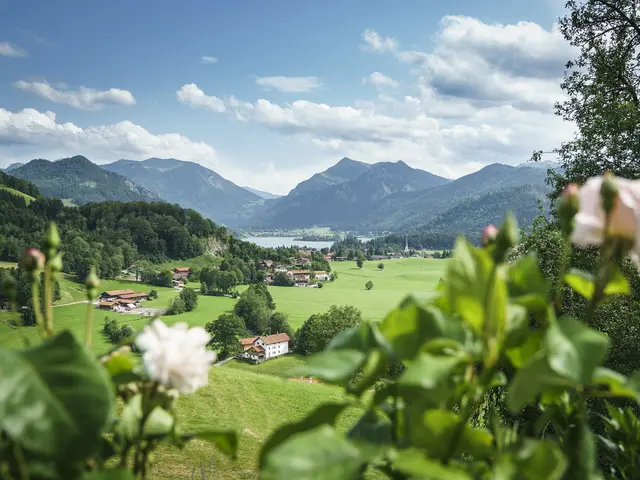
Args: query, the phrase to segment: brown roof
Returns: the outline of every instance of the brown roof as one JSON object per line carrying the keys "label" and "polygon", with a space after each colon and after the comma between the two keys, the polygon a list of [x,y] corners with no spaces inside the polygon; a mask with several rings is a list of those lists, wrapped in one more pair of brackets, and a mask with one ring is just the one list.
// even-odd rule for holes
{"label": "brown roof", "polygon": [[259,337],[263,340],[264,344],[272,344],[291,340],[287,333],[280,333],[276,334]]}
{"label": "brown roof", "polygon": [[177,267],[172,271],[177,272],[187,272],[191,270],[191,268],[189,267]]}
{"label": "brown roof", "polygon": [[294,275],[301,274],[310,274],[310,271],[308,270],[293,270],[290,272]]}
{"label": "brown roof", "polygon": [[255,336],[254,337],[246,338],[240,340],[240,344],[243,345],[250,345],[254,343],[259,337]]}
{"label": "brown roof", "polygon": [[103,292],[110,296],[118,296],[123,295],[130,294],[134,293],[134,291],[130,289],[126,289],[122,290],[115,290]]}
{"label": "brown roof", "polygon": [[97,305],[102,306],[110,307],[116,304],[117,302],[102,301]]}
{"label": "brown roof", "polygon": [[254,345],[250,348],[256,350],[258,352],[263,352],[265,351],[263,347],[259,345]]}
{"label": "brown roof", "polygon": [[129,299],[144,298],[149,296],[148,293],[144,293],[138,292],[140,293],[132,293],[124,295],[120,295],[120,298],[123,299]]}

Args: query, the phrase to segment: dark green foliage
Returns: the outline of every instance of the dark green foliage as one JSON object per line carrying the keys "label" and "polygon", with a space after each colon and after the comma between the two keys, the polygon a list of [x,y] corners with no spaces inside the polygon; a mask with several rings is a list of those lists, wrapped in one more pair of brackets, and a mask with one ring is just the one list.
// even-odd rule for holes
{"label": "dark green foliage", "polygon": [[256,334],[262,334],[268,330],[271,311],[268,306],[268,301],[265,295],[255,291],[247,289],[242,295],[234,307],[234,313],[243,319],[248,329]]}
{"label": "dark green foliage", "polygon": [[[274,312],[270,317],[268,334],[287,333],[292,342],[294,338],[293,331],[288,321],[286,314],[279,312]],[[290,342],[290,348],[294,348],[294,344]]]}
{"label": "dark green foliage", "polygon": [[237,272],[228,270],[224,271],[215,269],[205,268],[200,273],[201,289],[201,293],[207,295],[226,295],[230,294],[238,283]]}
{"label": "dark green foliage", "polygon": [[170,300],[168,308],[165,314],[168,315],[177,315],[185,312],[186,308],[184,300],[179,296],[177,296]]}
{"label": "dark green foliage", "polygon": [[573,182],[582,184],[588,177],[603,174],[606,170],[626,178],[640,178],[640,72],[637,65],[637,51],[640,46],[640,30],[638,26],[637,13],[638,6],[636,0],[592,0],[581,2],[570,0],[566,6],[571,12],[559,20],[560,30],[566,40],[577,48],[577,57],[569,62],[562,87],[567,98],[556,105],[556,114],[577,126],[574,138],[562,144],[554,153],[559,156],[561,165],[565,170],[564,174],[551,174],[550,179],[554,189],[554,197],[558,196],[566,184]]}
{"label": "dark green foliage", "polygon": [[290,275],[286,272],[278,271],[273,276],[273,286],[287,286],[292,287],[295,283],[292,275]]}
{"label": "dark green foliage", "polygon": [[125,340],[134,336],[135,332],[132,326],[128,325],[119,325],[118,319],[107,316],[106,315],[102,331],[112,344],[118,344]]}
{"label": "dark green foliage", "polygon": [[363,260],[360,256],[356,261],[356,264],[358,268],[362,268],[363,266],[364,261]]}
{"label": "dark green foliage", "polygon": [[264,296],[266,300],[268,308],[275,311],[276,305],[270,292],[267,286],[261,282],[257,284],[253,284],[248,287],[247,291],[251,290],[260,295]]}
{"label": "dark green foliage", "polygon": [[380,262],[382,263],[379,263],[377,267],[379,270],[383,270],[384,268],[384,263]]}
{"label": "dark green foliage", "polygon": [[149,299],[152,300],[157,299],[159,295],[156,289],[151,289],[149,293]]}
{"label": "dark green foliage", "polygon": [[224,358],[235,354],[240,353],[239,339],[248,334],[243,318],[233,314],[223,314],[214,321],[205,324],[205,329],[212,337],[209,345],[220,350],[219,358]]}
{"label": "dark green foliage", "polygon": [[[21,324],[24,326],[36,326],[36,320],[33,310],[31,284],[28,276],[20,267],[7,269],[0,268],[0,278],[5,275],[10,275],[15,281],[16,308],[22,317]],[[59,282],[54,279],[53,286],[53,300],[57,301],[61,299],[61,294]],[[40,275],[39,289],[41,302],[41,308],[44,309],[44,274]],[[0,306],[8,300],[4,297],[2,292],[0,292]]]}
{"label": "dark green foliage", "polygon": [[333,305],[326,313],[313,315],[308,319],[296,333],[295,337],[296,351],[304,355],[308,355],[322,351],[335,335],[352,327],[359,325],[362,322],[361,311],[352,306],[337,306]]}
{"label": "dark green foliage", "polygon": [[171,287],[173,278],[173,272],[167,269],[165,270],[156,270],[152,267],[148,267],[142,272],[141,277],[142,282],[152,285]]}
{"label": "dark green foliage", "polygon": [[193,289],[189,288],[185,288],[180,292],[179,296],[184,303],[184,308],[186,312],[190,312],[196,308],[198,303],[198,297],[197,292]]}
{"label": "dark green foliage", "polygon": [[374,286],[372,281],[370,279],[365,285],[366,290],[371,290],[373,287]]}
{"label": "dark green foliage", "polygon": [[119,201],[159,200],[158,196],[141,186],[118,174],[106,171],[82,156],[76,156],[53,162],[41,159],[33,160],[25,165],[10,171],[10,175],[32,182],[38,186],[44,196],[65,199],[69,199],[76,205],[81,205],[91,202],[96,202],[108,200]]}

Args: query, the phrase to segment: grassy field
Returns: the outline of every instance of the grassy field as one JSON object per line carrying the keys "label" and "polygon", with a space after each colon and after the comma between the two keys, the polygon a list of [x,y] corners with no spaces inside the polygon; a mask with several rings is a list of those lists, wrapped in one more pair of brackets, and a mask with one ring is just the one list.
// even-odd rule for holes
{"label": "grassy field", "polygon": [[224,364],[220,368],[247,371],[263,375],[269,375],[284,378],[291,378],[295,377],[297,373],[297,369],[304,365],[304,359],[301,355],[289,354],[257,365],[255,365],[243,361],[233,360]]}
{"label": "grassy field", "polygon": [[[377,262],[366,262],[361,270],[352,262],[333,262],[332,267],[339,275],[335,282],[327,283],[323,289],[280,287],[269,287],[278,310],[287,314],[292,328],[298,329],[310,315],[326,311],[332,305],[352,305],[360,309],[365,320],[380,320],[409,293],[424,296],[434,292],[447,260],[421,259],[385,260],[383,270],[377,270]],[[63,305],[84,300],[84,288],[70,277],[64,276],[60,279],[62,299],[57,302],[60,306],[54,309],[57,329],[67,328],[82,337],[84,335],[87,304]],[[166,323],[185,322],[191,326],[207,324],[223,313],[231,311],[236,300],[225,297],[200,296],[198,306],[194,311],[174,316],[162,317]],[[153,288],[159,292],[159,298],[143,305],[149,307],[164,308],[178,292],[174,289],[163,287],[154,287],[130,281],[120,280],[102,280],[99,291],[130,288],[136,291],[148,291]],[[104,352],[109,346],[100,331],[106,315],[118,318],[121,323],[129,323],[138,331],[150,318],[145,317],[94,310],[93,339],[96,352]],[[18,346],[22,340],[20,331],[0,322],[0,346]],[[35,339],[39,333],[33,328],[24,328],[28,337]],[[373,290],[367,291],[363,285],[370,279],[374,284]],[[0,320],[6,320],[7,314],[0,314]]]}
{"label": "grassy field", "polygon": [[[255,479],[257,474],[257,459],[262,443],[279,425],[300,419],[321,403],[339,401],[344,397],[341,389],[333,387],[279,379],[274,376],[253,373],[231,368],[211,368],[209,385],[192,395],[184,396],[179,399],[177,407],[183,429],[187,431],[208,428],[233,428],[239,435],[239,446],[238,459],[233,461],[225,457],[209,444],[198,440],[191,442],[183,451],[173,448],[163,448],[159,450],[156,463],[151,472],[154,479],[190,479],[193,468],[197,466],[195,478],[200,478],[200,462],[206,466],[207,478],[222,479]],[[353,424],[360,412],[351,408],[338,419],[338,427],[345,430]],[[209,471],[213,457],[214,471]]]}
{"label": "grassy field", "polygon": [[27,194],[14,189],[4,185],[0,185],[0,190],[4,190],[17,196],[24,198],[27,205],[33,201],[35,200],[35,198]]}
{"label": "grassy field", "polygon": [[185,260],[174,260],[157,265],[157,270],[168,269],[172,269],[178,267],[188,267],[192,268],[201,269],[205,267],[216,266],[220,264],[222,259],[218,257],[214,257],[207,255],[203,255]]}
{"label": "grassy field", "polygon": [[0,261],[0,268],[13,268],[17,266],[17,263],[15,262],[10,262]]}

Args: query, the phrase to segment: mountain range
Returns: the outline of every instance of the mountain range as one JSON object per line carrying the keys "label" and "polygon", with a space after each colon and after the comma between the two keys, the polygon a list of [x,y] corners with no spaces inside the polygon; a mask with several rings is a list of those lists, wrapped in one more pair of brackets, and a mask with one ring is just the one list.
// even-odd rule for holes
{"label": "mountain range", "polygon": [[221,224],[235,226],[249,221],[255,211],[263,206],[264,198],[232,183],[215,172],[196,163],[170,159],[151,158],[143,161],[121,160],[101,166],[105,170],[121,175],[144,187],[168,202],[177,203],[186,208],[191,208]]}
{"label": "mountain range", "polygon": [[524,225],[538,214],[538,203],[541,198],[545,204],[549,187],[545,184],[546,168],[524,164],[516,167],[499,164],[493,164],[471,174],[452,180],[413,168],[401,161],[370,164],[344,158],[331,167],[304,180],[286,195],[281,197],[257,190],[238,186],[211,170],[196,163],[170,159],[153,158],[141,161],[123,160],[99,166],[80,156],[56,161],[34,160],[24,165],[13,165],[6,169],[9,174],[31,181],[39,186],[44,195],[62,198],[79,205],[90,201],[113,200],[163,200],[193,209],[221,224],[236,228],[287,229],[321,226],[361,232],[426,231],[452,233],[475,231],[490,223],[499,223],[506,210],[512,210]]}

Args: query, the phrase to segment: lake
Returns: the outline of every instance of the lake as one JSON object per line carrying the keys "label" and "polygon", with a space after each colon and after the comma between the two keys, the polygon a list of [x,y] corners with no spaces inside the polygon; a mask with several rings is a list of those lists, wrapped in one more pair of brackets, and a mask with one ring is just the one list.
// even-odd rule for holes
{"label": "lake", "polygon": [[320,249],[323,248],[330,248],[334,242],[330,241],[294,241],[294,237],[249,237],[242,238],[242,240],[254,243],[259,246],[267,248],[274,248],[282,246],[287,247],[305,247]]}

